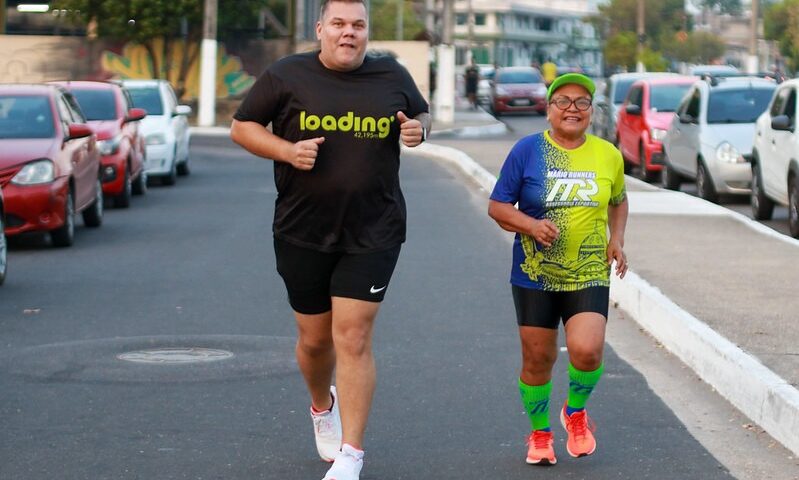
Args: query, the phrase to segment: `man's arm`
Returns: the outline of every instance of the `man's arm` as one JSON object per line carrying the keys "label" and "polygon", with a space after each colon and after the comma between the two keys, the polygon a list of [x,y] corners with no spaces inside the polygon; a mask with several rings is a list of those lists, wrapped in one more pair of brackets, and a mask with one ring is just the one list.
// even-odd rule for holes
{"label": "man's arm", "polygon": [[309,170],[313,168],[318,153],[319,147],[324,141],[324,137],[318,137],[293,143],[282,138],[269,131],[257,122],[245,121],[239,121],[234,119],[231,128],[231,139],[248,151],[258,156],[276,161],[288,163],[300,170]]}

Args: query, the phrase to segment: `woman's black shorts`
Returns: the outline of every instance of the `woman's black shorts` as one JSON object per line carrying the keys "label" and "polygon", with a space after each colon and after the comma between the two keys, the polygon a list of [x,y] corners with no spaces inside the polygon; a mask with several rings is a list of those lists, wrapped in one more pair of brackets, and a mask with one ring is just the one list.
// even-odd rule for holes
{"label": "woman's black shorts", "polygon": [[591,287],[581,290],[560,292],[529,289],[512,285],[512,292],[519,326],[530,326],[557,329],[561,320],[565,323],[576,314],[588,312],[599,313],[607,319],[609,306],[609,287]]}
{"label": "woman's black shorts", "polygon": [[275,238],[274,243],[278,272],[283,279],[287,289],[290,304],[296,312],[309,315],[323,313],[331,310],[331,297],[336,296],[374,302],[382,302],[386,292],[400,253],[400,245],[387,250],[372,253],[354,254],[343,252],[322,252],[297,246],[282,240]]}

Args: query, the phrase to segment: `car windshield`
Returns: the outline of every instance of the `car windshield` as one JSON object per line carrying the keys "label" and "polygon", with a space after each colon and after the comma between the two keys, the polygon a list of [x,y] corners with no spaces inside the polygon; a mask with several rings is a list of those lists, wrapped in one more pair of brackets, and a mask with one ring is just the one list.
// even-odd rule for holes
{"label": "car windshield", "polygon": [[718,90],[710,94],[707,112],[707,124],[736,123],[754,123],[759,115],[765,111],[772,97],[773,88],[749,88]]}
{"label": "car windshield", "polygon": [[146,110],[148,115],[163,115],[163,108],[159,91],[157,87],[153,87],[151,88],[129,88],[129,92],[131,96],[134,106]]}
{"label": "car windshield", "polygon": [[675,112],[682,98],[690,87],[689,83],[684,85],[654,85],[650,90],[650,109],[659,112]]}
{"label": "car windshield", "polygon": [[619,105],[623,103],[626,97],[628,92],[632,85],[637,79],[622,79],[616,81],[616,87],[613,100],[613,103]]}
{"label": "car windshield", "polygon": [[87,120],[92,121],[96,121],[113,120],[117,118],[117,112],[114,94],[111,90],[79,89],[75,89],[70,91],[76,99]]}
{"label": "car windshield", "polygon": [[47,96],[22,96],[0,95],[0,139],[16,139],[51,138],[55,136],[55,128],[50,103]]}
{"label": "car windshield", "polygon": [[535,70],[530,70],[528,71],[510,71],[500,72],[497,78],[497,82],[501,84],[510,84],[533,83],[542,83],[541,77]]}

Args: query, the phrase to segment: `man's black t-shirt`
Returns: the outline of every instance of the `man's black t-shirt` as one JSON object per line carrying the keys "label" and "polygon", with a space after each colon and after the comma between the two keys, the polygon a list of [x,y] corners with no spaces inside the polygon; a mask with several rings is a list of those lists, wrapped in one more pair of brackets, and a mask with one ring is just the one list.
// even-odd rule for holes
{"label": "man's black t-shirt", "polygon": [[274,236],[296,245],[326,252],[340,251],[362,253],[389,249],[405,241],[406,209],[399,181],[399,131],[398,110],[411,118],[428,111],[428,106],[408,72],[391,57],[367,57],[358,69],[348,72],[339,72],[328,69],[319,61],[318,51],[285,57],[269,67],[252,88],[234,116],[237,121],[253,121],[266,126],[271,122],[273,133],[291,142],[324,136],[313,170],[301,171],[284,162],[274,162],[277,196],[273,228]]}

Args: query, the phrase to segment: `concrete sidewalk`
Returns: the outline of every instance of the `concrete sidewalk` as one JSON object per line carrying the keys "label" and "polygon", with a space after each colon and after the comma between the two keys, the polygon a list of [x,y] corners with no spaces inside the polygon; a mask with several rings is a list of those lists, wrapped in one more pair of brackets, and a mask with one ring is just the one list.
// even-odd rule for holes
{"label": "concrete sidewalk", "polygon": [[[631,209],[626,238],[626,248],[632,268],[624,280],[614,279],[610,294],[614,305],[623,310],[734,405],[795,454],[799,455],[799,331],[795,322],[799,319],[799,241],[777,233],[741,215],[687,194],[662,190],[628,177],[627,182]],[[504,125],[482,110],[472,111],[458,105],[454,124],[435,124],[429,141],[412,152],[455,164],[489,193],[513,140],[505,134]]]}

